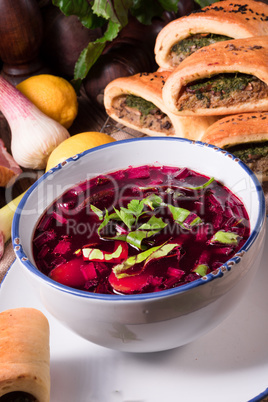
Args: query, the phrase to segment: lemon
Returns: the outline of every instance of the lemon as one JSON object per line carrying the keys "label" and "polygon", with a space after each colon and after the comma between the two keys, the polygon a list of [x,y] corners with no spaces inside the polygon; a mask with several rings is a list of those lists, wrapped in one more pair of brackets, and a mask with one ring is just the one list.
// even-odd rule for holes
{"label": "lemon", "polygon": [[78,113],[78,104],[76,92],[73,87],[66,79],[56,76],[47,74],[38,75],[32,76],[23,81],[16,86],[18,90],[22,93],[36,106],[45,114],[61,124],[68,129],[72,124]]}
{"label": "lemon", "polygon": [[72,136],[65,140],[56,147],[52,152],[49,157],[47,162],[46,171],[50,169],[68,158],[73,156],[84,151],[95,147],[101,145],[115,141],[115,139],[111,137],[107,134],[99,132],[84,132]]}

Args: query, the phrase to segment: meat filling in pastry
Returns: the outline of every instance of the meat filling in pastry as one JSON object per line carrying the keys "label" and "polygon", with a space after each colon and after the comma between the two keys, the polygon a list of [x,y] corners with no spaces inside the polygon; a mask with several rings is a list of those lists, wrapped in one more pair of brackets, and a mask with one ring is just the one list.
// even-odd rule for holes
{"label": "meat filling in pastry", "polygon": [[170,111],[165,105],[162,98],[162,89],[167,79],[170,75],[170,71],[158,71],[153,73],[141,73],[127,77],[120,77],[110,82],[106,87],[104,93],[104,103],[107,114],[118,123],[137,131],[147,135],[158,136],[173,136],[185,138],[194,137],[197,141],[200,136],[204,134],[208,127],[216,121],[219,117],[211,116],[210,117],[204,116],[178,116]]}
{"label": "meat filling in pastry", "polygon": [[256,77],[251,75],[239,73],[227,73],[213,76],[209,79],[199,80],[184,87],[183,92],[178,101],[178,105],[177,106],[179,111],[190,110],[194,111],[195,110],[201,108],[211,109],[223,106],[228,107],[234,105],[241,104],[248,101],[252,101],[260,99],[268,98],[268,85]]}
{"label": "meat filling in pastry", "polygon": [[230,40],[209,45],[198,50],[185,59],[180,65],[171,72],[163,87],[162,94],[163,103],[169,111],[180,116],[184,115],[207,116],[225,115],[241,113],[258,112],[268,111],[268,37],[258,37]]}
{"label": "meat filling in pastry", "polygon": [[160,131],[167,135],[174,135],[174,128],[170,120],[170,118],[151,102],[148,101],[140,97],[133,95],[123,95],[116,98],[113,103],[113,107],[115,112],[119,119],[123,119],[132,123],[139,128],[148,128],[155,131]]}

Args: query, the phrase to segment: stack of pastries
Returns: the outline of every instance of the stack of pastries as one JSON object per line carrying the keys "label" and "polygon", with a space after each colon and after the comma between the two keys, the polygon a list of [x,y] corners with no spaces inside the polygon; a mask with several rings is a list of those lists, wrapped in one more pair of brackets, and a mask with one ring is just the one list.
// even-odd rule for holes
{"label": "stack of pastries", "polygon": [[253,0],[239,0],[235,2],[223,0],[179,18],[166,25],[157,36],[155,46],[155,59],[159,67],[155,73],[142,73],[127,77],[118,78],[108,84],[104,93],[104,105],[109,116],[124,125],[148,135],[163,135],[180,137],[212,144],[238,154],[240,158],[250,165],[263,181],[268,179],[268,5],[262,2]]}

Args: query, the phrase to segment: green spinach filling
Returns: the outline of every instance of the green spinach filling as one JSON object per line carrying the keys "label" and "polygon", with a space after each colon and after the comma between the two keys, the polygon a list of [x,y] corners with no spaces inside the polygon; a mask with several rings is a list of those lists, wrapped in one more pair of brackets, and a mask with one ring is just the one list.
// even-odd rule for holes
{"label": "green spinach filling", "polygon": [[230,105],[240,105],[246,102],[250,102],[252,103],[268,97],[268,85],[253,75],[236,72],[234,73],[227,73],[217,74],[211,77],[188,83],[183,89],[177,101],[177,107],[179,111],[186,110],[196,110],[200,108],[209,108],[230,107]]}
{"label": "green spinach filling", "polygon": [[228,148],[229,153],[230,152],[240,159],[246,163],[250,162],[257,159],[262,158],[268,157],[268,140],[267,142],[259,143],[248,143],[242,144]]}
{"label": "green spinach filling", "polygon": [[193,93],[199,100],[203,99],[206,95],[206,93],[210,93],[218,95],[222,98],[227,97],[231,94],[230,93],[244,90],[248,85],[254,81],[259,81],[255,76],[239,73],[230,73],[228,74],[220,74],[210,78],[211,79],[200,80],[194,84],[186,86],[186,92]]}
{"label": "green spinach filling", "polygon": [[171,52],[176,54],[177,55],[181,55],[188,56],[193,53],[197,50],[205,46],[216,43],[217,42],[233,39],[227,36],[214,34],[196,34],[198,35],[193,35],[184,39],[177,43],[172,47]]}
{"label": "green spinach filling", "polygon": [[165,113],[153,103],[144,99],[144,98],[135,95],[129,94],[118,99],[118,103],[117,106],[118,110],[117,112],[120,119],[131,122],[131,124],[144,129],[148,129],[152,131],[156,131],[164,133],[168,135],[174,135],[174,128],[170,119],[168,115]]}
{"label": "green spinach filling", "polygon": [[128,107],[134,108],[140,111],[142,115],[142,116],[146,116],[152,112],[152,111],[157,109],[157,108],[153,103],[148,101],[143,98],[133,95],[127,95],[125,102]]}

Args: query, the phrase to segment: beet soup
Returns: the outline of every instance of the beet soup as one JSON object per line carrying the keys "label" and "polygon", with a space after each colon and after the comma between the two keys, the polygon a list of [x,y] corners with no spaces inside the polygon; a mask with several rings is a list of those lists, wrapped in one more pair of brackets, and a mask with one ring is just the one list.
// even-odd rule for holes
{"label": "beet soup", "polygon": [[184,167],[154,166],[132,167],[96,177],[79,184],[68,190],[47,209],[37,224],[33,240],[34,259],[39,270],[54,280],[65,285],[90,292],[110,294],[132,294],[155,292],[172,288],[191,282],[215,270],[228,260],[243,246],[250,233],[249,218],[243,203],[227,188],[216,180]]}

